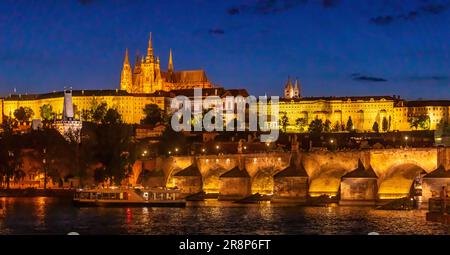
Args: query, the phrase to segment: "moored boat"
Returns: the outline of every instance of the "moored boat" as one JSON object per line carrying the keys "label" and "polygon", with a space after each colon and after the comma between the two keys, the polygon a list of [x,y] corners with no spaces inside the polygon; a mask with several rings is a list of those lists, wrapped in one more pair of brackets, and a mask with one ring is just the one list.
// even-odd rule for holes
{"label": "moored boat", "polygon": [[111,207],[116,206],[120,207],[124,206],[133,207],[186,207],[186,200],[181,197],[181,193],[178,189],[152,188],[148,189],[144,188],[95,188],[93,189],[79,189],[75,194],[73,200],[74,205],[79,206],[100,206]]}
{"label": "moored boat", "polygon": [[427,221],[438,222],[446,224],[450,224],[450,200],[449,198],[445,199],[439,198],[430,198],[428,202],[428,211],[426,214],[426,219]]}

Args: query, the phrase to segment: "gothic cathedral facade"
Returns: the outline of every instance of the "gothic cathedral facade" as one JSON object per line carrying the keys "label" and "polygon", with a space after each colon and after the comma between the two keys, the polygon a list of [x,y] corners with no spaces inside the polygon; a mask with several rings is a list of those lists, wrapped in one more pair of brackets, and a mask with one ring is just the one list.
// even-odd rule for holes
{"label": "gothic cathedral facade", "polygon": [[169,58],[167,71],[162,71],[160,67],[160,61],[159,57],[155,57],[154,54],[152,38],[152,34],[150,32],[147,54],[145,57],[137,56],[134,64],[134,68],[132,68],[129,60],[128,48],[126,51],[121,76],[120,85],[120,89],[128,92],[129,93],[153,93],[157,91],[167,91],[183,89],[204,88],[209,88],[213,87],[212,83],[208,79],[204,70],[189,70],[175,71],[173,60],[172,49],[169,53]]}

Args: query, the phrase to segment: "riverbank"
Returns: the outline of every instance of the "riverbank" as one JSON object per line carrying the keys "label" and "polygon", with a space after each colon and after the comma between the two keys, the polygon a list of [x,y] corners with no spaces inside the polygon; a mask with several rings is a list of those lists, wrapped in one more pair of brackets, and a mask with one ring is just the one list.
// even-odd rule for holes
{"label": "riverbank", "polygon": [[0,189],[0,197],[64,197],[66,198],[73,197],[75,191],[70,189],[45,189],[27,188],[25,189]]}

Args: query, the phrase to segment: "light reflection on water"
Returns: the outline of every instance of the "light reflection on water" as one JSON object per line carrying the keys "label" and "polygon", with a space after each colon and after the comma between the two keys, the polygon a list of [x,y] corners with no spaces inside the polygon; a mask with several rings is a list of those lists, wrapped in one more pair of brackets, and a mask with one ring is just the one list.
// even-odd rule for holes
{"label": "light reflection on water", "polygon": [[187,208],[77,208],[72,206],[70,201],[53,198],[0,198],[0,234],[66,234],[73,231],[83,234],[362,234],[366,235],[370,232],[378,232],[382,234],[450,234],[450,226],[425,221],[425,211],[388,211],[376,210],[365,207],[302,207],[287,205],[264,204],[260,205],[240,205],[227,202],[208,201],[189,204]]}

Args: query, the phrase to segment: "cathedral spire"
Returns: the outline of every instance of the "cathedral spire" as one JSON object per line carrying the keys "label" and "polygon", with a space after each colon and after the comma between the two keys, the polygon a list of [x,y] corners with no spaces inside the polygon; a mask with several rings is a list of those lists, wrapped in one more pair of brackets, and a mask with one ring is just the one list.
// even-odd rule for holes
{"label": "cathedral spire", "polygon": [[288,76],[288,80],[286,84],[286,88],[292,89],[290,88],[292,88],[292,84],[290,76]]}
{"label": "cathedral spire", "polygon": [[150,32],[149,39],[147,54],[147,59],[146,59],[149,63],[149,61],[153,62],[154,58],[153,51],[152,34],[152,32]]}
{"label": "cathedral spire", "polygon": [[168,70],[169,72],[173,72],[174,71],[173,58],[172,53],[172,49],[170,49],[169,55]]}
{"label": "cathedral spire", "polygon": [[124,65],[129,65],[129,61],[128,48],[126,48],[124,61]]}
{"label": "cathedral spire", "polygon": [[124,61],[121,76],[120,89],[129,92],[131,91],[132,79],[132,74],[131,67],[129,61],[128,49],[126,49]]}

